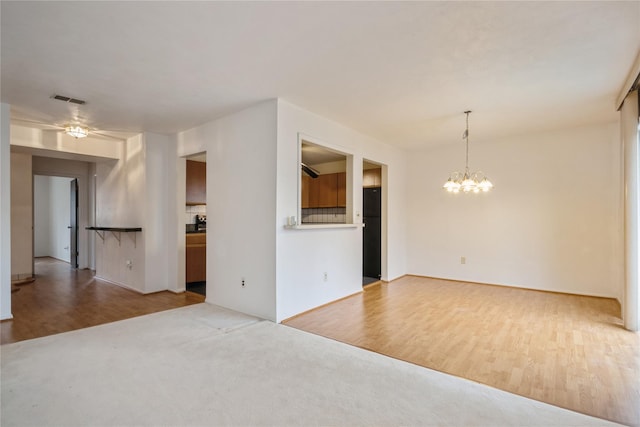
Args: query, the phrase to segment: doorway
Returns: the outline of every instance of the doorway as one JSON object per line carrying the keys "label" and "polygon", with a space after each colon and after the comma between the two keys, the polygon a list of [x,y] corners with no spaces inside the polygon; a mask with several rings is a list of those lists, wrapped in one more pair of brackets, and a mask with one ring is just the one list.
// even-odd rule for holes
{"label": "doorway", "polygon": [[[78,268],[78,178],[54,176],[34,175],[33,204],[34,217],[33,222],[34,258],[52,258],[69,264],[71,268]],[[34,274],[36,264],[34,260]]]}
{"label": "doorway", "polygon": [[185,282],[187,291],[206,296],[206,247],[207,235],[206,176],[206,152],[187,158],[186,162],[185,233]]}
{"label": "doorway", "polygon": [[382,266],[382,169],[380,165],[364,161],[363,164],[363,234],[363,264],[362,268],[363,286],[377,282],[381,279]]}

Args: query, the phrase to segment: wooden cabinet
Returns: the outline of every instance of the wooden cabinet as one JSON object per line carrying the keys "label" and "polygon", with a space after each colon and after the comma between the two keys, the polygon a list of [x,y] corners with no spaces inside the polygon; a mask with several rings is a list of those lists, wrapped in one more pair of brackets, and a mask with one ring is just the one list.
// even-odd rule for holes
{"label": "wooden cabinet", "polygon": [[337,203],[337,179],[336,174],[324,174],[326,175],[321,175],[312,182],[310,197],[310,204],[312,207],[323,208],[335,207]]}
{"label": "wooden cabinet", "polygon": [[363,171],[363,187],[365,188],[378,187],[382,187],[381,168],[374,169],[367,169]]}
{"label": "wooden cabinet", "polygon": [[315,179],[303,174],[301,181],[301,208],[321,208],[342,207],[346,207],[346,173],[337,173],[320,175]]}
{"label": "wooden cabinet", "polygon": [[186,283],[206,281],[206,233],[186,234]]}
{"label": "wooden cabinet", "polygon": [[309,182],[313,179],[311,177],[303,173],[301,177],[301,208],[309,208],[310,189],[311,183]]}
{"label": "wooden cabinet", "polygon": [[186,205],[202,205],[206,204],[206,164],[207,163],[187,160],[186,164]]}
{"label": "wooden cabinet", "polygon": [[337,173],[337,207],[346,207],[346,171],[341,173]]}

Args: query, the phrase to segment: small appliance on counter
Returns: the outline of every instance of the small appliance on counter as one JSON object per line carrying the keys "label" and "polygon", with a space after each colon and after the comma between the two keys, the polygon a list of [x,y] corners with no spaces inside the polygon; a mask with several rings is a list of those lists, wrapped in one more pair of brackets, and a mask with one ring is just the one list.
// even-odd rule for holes
{"label": "small appliance on counter", "polygon": [[195,216],[195,223],[196,227],[195,227],[197,231],[204,230],[206,230],[206,215],[199,214]]}

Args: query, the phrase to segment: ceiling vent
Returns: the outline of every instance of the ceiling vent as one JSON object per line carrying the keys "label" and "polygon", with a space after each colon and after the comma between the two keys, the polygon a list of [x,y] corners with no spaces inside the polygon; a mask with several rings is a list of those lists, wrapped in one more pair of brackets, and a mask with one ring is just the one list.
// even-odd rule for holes
{"label": "ceiling vent", "polygon": [[86,104],[86,101],[78,99],[68,97],[57,94],[52,96],[52,98],[58,100],[70,103],[79,104],[77,105],[82,105]]}

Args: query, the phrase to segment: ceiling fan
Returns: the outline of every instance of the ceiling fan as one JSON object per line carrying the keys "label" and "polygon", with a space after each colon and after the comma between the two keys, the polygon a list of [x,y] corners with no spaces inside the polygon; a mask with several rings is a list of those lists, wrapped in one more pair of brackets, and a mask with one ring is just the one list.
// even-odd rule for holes
{"label": "ceiling fan", "polygon": [[49,98],[67,103],[70,111],[62,116],[71,116],[71,118],[66,120],[57,120],[52,118],[39,120],[32,117],[42,116],[42,113],[27,112],[21,111],[18,107],[15,112],[12,106],[12,122],[29,126],[34,126],[46,130],[51,130],[62,131],[71,136],[77,139],[86,138],[88,135],[111,139],[122,140],[132,136],[138,133],[124,130],[109,130],[96,128],[88,125],[89,120],[81,115],[78,106],[85,105],[86,101],[61,95],[55,94]]}

